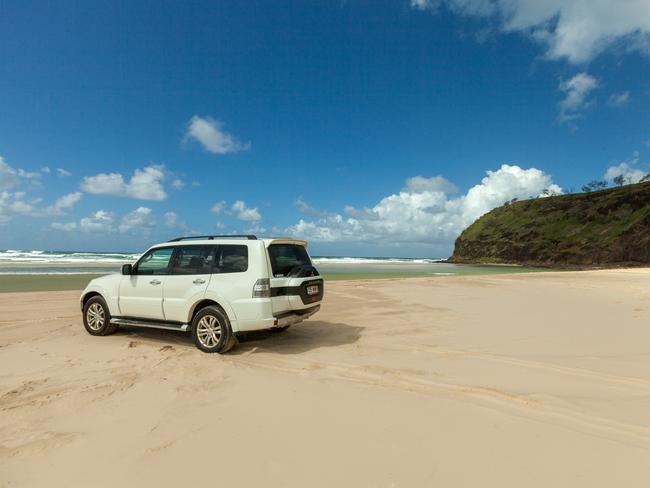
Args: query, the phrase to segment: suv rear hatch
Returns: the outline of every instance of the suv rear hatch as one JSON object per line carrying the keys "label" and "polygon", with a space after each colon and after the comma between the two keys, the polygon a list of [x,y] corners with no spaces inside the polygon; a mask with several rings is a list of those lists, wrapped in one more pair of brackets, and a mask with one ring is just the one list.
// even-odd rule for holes
{"label": "suv rear hatch", "polygon": [[273,241],[267,248],[267,254],[269,259],[272,308],[274,314],[280,314],[284,312],[305,310],[320,304],[324,290],[323,281],[318,272],[312,263],[306,249],[306,241]]}

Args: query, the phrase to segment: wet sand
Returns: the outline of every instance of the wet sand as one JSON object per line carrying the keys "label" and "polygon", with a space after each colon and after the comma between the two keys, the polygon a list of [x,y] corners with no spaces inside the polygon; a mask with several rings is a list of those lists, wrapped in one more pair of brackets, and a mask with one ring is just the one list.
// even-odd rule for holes
{"label": "wet sand", "polygon": [[182,333],[124,328],[108,338],[90,337],[81,324],[77,291],[0,293],[0,486],[186,486],[199,485],[320,487],[539,486],[645,486],[650,475],[650,269],[328,282],[324,309],[310,320],[281,334],[255,333],[242,338],[238,348],[224,356],[202,354]]}

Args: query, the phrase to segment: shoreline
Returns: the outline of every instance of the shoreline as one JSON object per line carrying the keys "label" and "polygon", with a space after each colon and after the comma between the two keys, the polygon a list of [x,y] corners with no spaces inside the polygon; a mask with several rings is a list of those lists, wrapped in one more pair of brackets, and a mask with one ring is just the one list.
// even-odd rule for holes
{"label": "shoreline", "polygon": [[[352,281],[361,280],[365,281],[405,279],[410,278],[445,278],[457,276],[477,276],[530,273],[546,273],[557,270],[536,268],[499,266],[480,266],[460,268],[455,272],[443,271],[435,271],[429,267],[434,265],[411,265],[405,266],[394,263],[385,265],[366,264],[353,268],[343,264],[321,266],[321,275],[325,281]],[[0,272],[0,293],[25,292],[39,292],[73,290],[82,291],[91,280],[105,275],[119,273],[119,269],[111,272],[95,272],[89,271],[68,273],[60,272],[18,272],[14,273]]]}
{"label": "shoreline", "polygon": [[[371,273],[347,272],[323,273],[322,277],[327,282],[380,282],[410,280],[437,279],[450,279],[459,278],[468,279],[484,277],[499,277],[523,275],[550,275],[572,273],[588,275],[592,272],[621,271],[634,272],[644,272],[650,270],[646,267],[634,267],[610,269],[583,269],[577,270],[555,269],[538,269],[520,267],[518,271],[512,272],[499,272],[475,274],[421,273],[413,272],[409,273],[401,272],[375,272]],[[90,273],[58,274],[0,274],[0,294],[13,293],[48,292],[65,291],[82,291],[90,280],[111,273]]]}

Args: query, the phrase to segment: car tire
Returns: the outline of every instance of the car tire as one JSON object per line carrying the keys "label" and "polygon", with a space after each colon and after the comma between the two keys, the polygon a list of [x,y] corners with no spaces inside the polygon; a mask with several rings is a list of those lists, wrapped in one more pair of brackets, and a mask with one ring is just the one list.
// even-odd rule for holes
{"label": "car tire", "polygon": [[83,312],[83,323],[88,333],[94,336],[103,336],[112,334],[117,330],[118,326],[110,323],[111,317],[108,307],[105,301],[100,295],[91,297],[84,305]]}
{"label": "car tire", "polygon": [[233,332],[228,318],[226,314],[221,308],[214,306],[209,306],[201,309],[194,317],[192,323],[192,338],[197,348],[206,353],[218,353],[222,354],[226,352],[236,345],[237,341]]}

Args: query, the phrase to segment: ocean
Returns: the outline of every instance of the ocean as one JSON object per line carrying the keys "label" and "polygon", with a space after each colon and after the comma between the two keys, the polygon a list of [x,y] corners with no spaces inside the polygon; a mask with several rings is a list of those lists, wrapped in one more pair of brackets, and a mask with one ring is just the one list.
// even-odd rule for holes
{"label": "ocean", "polygon": [[[516,266],[463,265],[444,262],[443,258],[410,258],[335,256],[312,256],[313,263],[325,276],[334,279],[348,279],[356,277],[440,276],[519,272],[532,271],[535,269]],[[140,257],[140,253],[116,252],[107,253],[95,252],[27,250],[9,250],[0,250],[0,275],[55,275],[78,274],[98,274],[118,272],[122,264],[133,263]]]}

